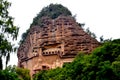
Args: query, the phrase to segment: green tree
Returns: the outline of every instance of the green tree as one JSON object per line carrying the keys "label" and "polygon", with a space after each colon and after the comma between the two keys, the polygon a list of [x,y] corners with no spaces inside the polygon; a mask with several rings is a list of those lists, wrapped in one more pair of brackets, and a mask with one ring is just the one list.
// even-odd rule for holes
{"label": "green tree", "polygon": [[87,28],[86,31],[91,37],[96,38],[96,37],[95,33],[91,32],[89,28]]}
{"label": "green tree", "polygon": [[30,71],[27,69],[20,68],[16,68],[16,74],[18,74],[21,80],[30,80],[31,79],[30,75]]}
{"label": "green tree", "polygon": [[[120,61],[120,44],[117,44],[120,42],[119,38],[118,40],[115,40],[106,42],[101,46],[97,48],[89,55],[78,56],[72,64],[73,68],[74,66],[73,70],[75,70],[76,73],[75,74],[72,79],[75,78],[74,80],[120,80],[120,77],[118,75],[120,74],[119,70],[120,72],[120,67],[119,69],[120,63],[119,65]],[[73,64],[74,62],[74,65]]]}
{"label": "green tree", "polygon": [[12,67],[11,65],[5,68],[7,69],[4,70],[0,70],[0,80],[31,80],[30,73],[29,75],[29,70],[27,69],[19,68],[14,65]]}
{"label": "green tree", "polygon": [[10,16],[9,15],[8,8],[10,7],[11,3],[10,3],[6,0],[0,0],[0,69],[2,69],[2,57],[5,57],[6,59],[6,67],[10,58],[10,53],[14,51],[15,49],[16,48],[13,48],[13,44],[8,40],[13,39],[13,40],[17,39],[17,37],[19,29],[18,27],[14,26],[13,22],[13,18]]}
{"label": "green tree", "polygon": [[0,70],[0,80],[20,80],[17,74],[13,72],[9,72],[8,70]]}
{"label": "green tree", "polygon": [[22,80],[20,79],[18,74],[16,74],[16,66],[15,65],[13,66],[9,65],[11,66],[6,67],[6,69],[4,70],[0,70],[0,80]]}
{"label": "green tree", "polygon": [[76,57],[74,61],[72,63],[64,65],[64,67],[63,68],[59,68],[55,69],[40,73],[41,74],[35,74],[37,75],[35,80],[41,80],[39,79],[44,80],[120,80],[120,75],[119,77],[120,73],[120,39],[116,39],[116,40],[106,42],[101,46],[95,49],[92,53],[88,55],[83,53],[79,53]]}
{"label": "green tree", "polygon": [[38,79],[42,80],[45,80],[44,77],[45,79],[45,75],[46,71],[42,70],[44,71],[41,71],[34,75],[33,80],[40,80]]}

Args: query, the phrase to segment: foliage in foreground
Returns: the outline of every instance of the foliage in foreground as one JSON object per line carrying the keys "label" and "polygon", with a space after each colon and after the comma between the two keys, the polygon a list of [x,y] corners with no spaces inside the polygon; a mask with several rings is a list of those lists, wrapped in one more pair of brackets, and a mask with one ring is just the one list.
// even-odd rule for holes
{"label": "foliage in foreground", "polygon": [[10,72],[6,70],[0,70],[0,79],[3,80],[20,80],[17,74],[13,72]]}
{"label": "foliage in foreground", "polygon": [[[114,40],[112,41],[106,42],[101,46],[97,48],[89,55],[87,55],[83,53],[78,54],[73,62],[69,64],[65,64],[63,68],[58,68],[51,70],[46,71],[42,71],[38,73],[34,76],[33,80],[120,80],[120,47],[120,39],[116,40]],[[0,79],[3,80],[30,80],[29,71],[30,70],[18,68],[9,66],[4,70],[0,70]]]}
{"label": "foliage in foreground", "polygon": [[10,3],[6,0],[0,0],[0,69],[4,68],[3,67],[2,60],[3,56],[6,60],[6,67],[8,63],[8,62],[10,59],[10,53],[15,51],[16,47],[15,49],[13,45],[10,41],[10,39],[14,39],[13,40],[17,39],[17,37],[19,29],[18,27],[14,26],[13,19],[13,17],[9,16],[9,12],[8,11],[10,10],[8,10],[11,4],[12,3]]}
{"label": "foliage in foreground", "polygon": [[29,70],[20,68],[15,67],[17,66],[10,67],[12,66],[8,66],[5,70],[0,70],[0,80],[31,80],[29,72]]}
{"label": "foliage in foreground", "polygon": [[30,76],[30,71],[27,69],[20,68],[16,68],[16,72],[19,76],[21,80],[30,80],[31,79]]}
{"label": "foliage in foreground", "polygon": [[103,45],[97,48],[89,55],[83,54],[85,53],[80,53],[75,59],[72,63],[66,65],[65,64],[63,68],[59,68],[47,71],[42,71],[38,73],[34,76],[34,80],[120,80],[120,75],[119,77],[120,73],[120,39],[116,40],[115,40],[104,43]]}

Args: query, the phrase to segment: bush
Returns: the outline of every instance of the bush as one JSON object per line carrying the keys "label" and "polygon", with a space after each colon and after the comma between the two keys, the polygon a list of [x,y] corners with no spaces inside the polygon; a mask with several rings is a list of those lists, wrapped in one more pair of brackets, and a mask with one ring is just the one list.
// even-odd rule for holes
{"label": "bush", "polygon": [[6,70],[0,70],[0,80],[20,80],[17,74],[13,72],[10,72]]}
{"label": "bush", "polygon": [[87,55],[86,55],[83,53],[78,54],[73,62],[69,64],[64,65],[64,67],[63,68],[59,68],[43,72],[38,73],[34,80],[120,80],[120,75],[119,77],[120,73],[120,40],[118,39],[119,40],[115,40],[106,42],[101,46],[95,49],[91,54]]}

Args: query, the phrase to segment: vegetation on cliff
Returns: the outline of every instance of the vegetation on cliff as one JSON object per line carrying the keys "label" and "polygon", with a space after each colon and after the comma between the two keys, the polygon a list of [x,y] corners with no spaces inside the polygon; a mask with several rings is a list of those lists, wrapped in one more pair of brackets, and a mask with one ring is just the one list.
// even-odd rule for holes
{"label": "vegetation on cliff", "polygon": [[[48,17],[52,19],[54,19],[61,15],[67,16],[71,16],[75,19],[76,16],[72,16],[72,12],[71,14],[70,10],[67,10],[69,9],[60,4],[51,4],[48,6],[43,8],[37,15],[33,20],[33,21],[29,29],[27,31],[26,29],[26,33],[25,31],[22,35],[21,41],[20,39],[20,44],[24,42],[29,32],[31,27],[34,26],[38,26],[43,27],[45,23],[42,21],[42,17]],[[92,32],[91,32],[88,27],[85,31],[90,35],[92,36],[90,37],[96,38],[96,35]],[[82,24],[77,22],[77,23],[81,28],[86,24]]]}
{"label": "vegetation on cliff", "polygon": [[61,15],[67,16],[71,16],[72,14],[71,13],[67,8],[60,4],[51,4],[48,6],[43,8],[35,18],[33,19],[33,23],[30,25],[39,25],[40,24],[40,20],[42,17],[46,17],[46,16],[51,18],[54,19]]}
{"label": "vegetation on cliff", "polygon": [[[120,39],[116,39],[118,40],[108,41],[106,41],[99,47],[94,50],[91,54],[87,55],[81,52],[81,53],[77,55],[75,59],[72,63],[66,64],[62,67],[64,68],[58,68],[51,70],[45,71],[41,71],[34,76],[34,80],[120,80],[120,43]],[[15,26],[14,26],[12,17],[8,15],[8,9],[11,4],[5,0],[0,0],[0,69],[2,69],[2,57],[6,57],[6,66],[10,58],[10,53],[14,51],[13,45],[10,43],[8,38],[10,37],[16,40],[19,28]],[[34,19],[32,25],[38,25],[40,17],[47,16],[53,19],[57,18],[60,15],[66,15],[64,16],[70,15],[71,17],[71,12],[66,8],[61,5],[57,4],[54,5],[52,4],[47,7],[43,8],[43,9]],[[25,69],[18,68],[14,66],[14,67],[9,66],[4,70],[0,70],[0,79],[3,80],[30,80],[29,70]],[[30,31],[26,31],[28,32],[22,36],[24,40],[27,35],[27,33]]]}
{"label": "vegetation on cliff", "polygon": [[64,65],[64,67],[46,71],[42,71],[38,73],[34,76],[34,80],[120,80],[120,75],[119,77],[120,73],[120,39],[116,39],[118,40],[108,41],[106,42],[101,46],[95,49],[91,54],[87,55],[83,53],[80,53],[75,59],[72,63]]}
{"label": "vegetation on cliff", "polygon": [[[43,8],[37,15],[33,20],[32,25],[31,23],[30,27],[33,26],[38,26],[42,27],[42,23],[41,18],[44,17],[48,17],[52,19],[54,19],[61,15],[68,16],[72,16],[72,13],[68,10],[69,9],[60,4],[51,4],[48,6]],[[29,32],[30,28],[27,30],[25,30],[27,31],[22,34],[22,39],[20,40],[20,44],[23,43],[27,36]]]}
{"label": "vegetation on cliff", "polygon": [[[39,72],[35,75],[34,76],[33,80],[120,80],[120,47],[120,39],[116,39],[116,40],[109,41],[105,41],[102,45],[94,50],[91,54],[87,55],[81,52],[78,54],[72,63],[66,64],[62,67],[64,68],[58,68],[46,71],[43,71],[45,70]],[[9,66],[4,70],[0,70],[0,79],[5,80],[30,80],[29,70],[25,69],[18,68],[14,66],[14,67]]]}

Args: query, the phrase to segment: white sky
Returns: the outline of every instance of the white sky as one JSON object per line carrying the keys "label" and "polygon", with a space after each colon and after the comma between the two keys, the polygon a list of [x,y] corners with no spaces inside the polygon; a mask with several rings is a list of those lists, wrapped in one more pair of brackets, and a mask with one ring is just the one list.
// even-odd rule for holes
{"label": "white sky", "polygon": [[[84,28],[85,28],[89,27],[91,32],[94,32],[98,38],[103,35],[104,39],[112,38],[113,39],[120,38],[120,29],[119,31],[120,23],[120,0],[10,0],[8,1],[12,2],[12,6],[10,8],[10,15],[12,15],[15,19],[14,18],[15,25],[19,26],[20,28],[18,40],[19,41],[21,37],[20,37],[22,33],[26,31],[30,26],[34,17],[39,13],[42,8],[47,6],[51,3],[56,3],[61,4],[69,9],[72,13],[74,16],[76,13],[77,17],[76,15],[77,22],[81,23],[85,23],[86,24]],[[12,55],[11,58],[11,60],[9,64],[12,64],[10,65],[16,64],[17,66],[17,59],[16,55]]]}

